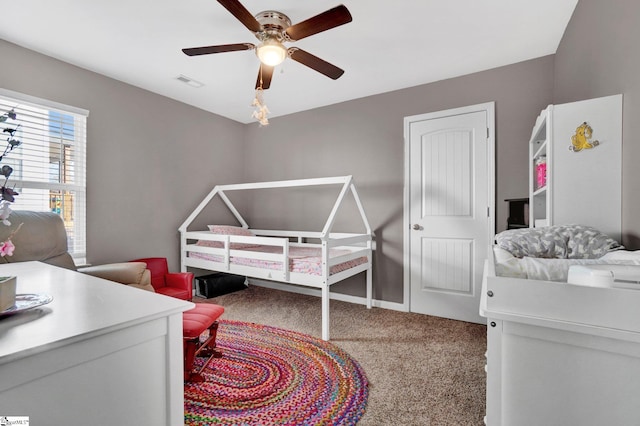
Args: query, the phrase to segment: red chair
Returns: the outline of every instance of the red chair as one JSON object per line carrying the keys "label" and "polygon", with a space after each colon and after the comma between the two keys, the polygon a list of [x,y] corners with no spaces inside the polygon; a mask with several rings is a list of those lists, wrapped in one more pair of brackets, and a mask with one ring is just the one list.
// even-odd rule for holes
{"label": "red chair", "polygon": [[151,284],[156,292],[162,294],[189,301],[192,299],[192,287],[194,274],[190,272],[172,273],[168,272],[167,258],[156,257],[154,258],[144,258],[133,260],[133,262],[143,262],[147,264],[147,268],[151,273]]}

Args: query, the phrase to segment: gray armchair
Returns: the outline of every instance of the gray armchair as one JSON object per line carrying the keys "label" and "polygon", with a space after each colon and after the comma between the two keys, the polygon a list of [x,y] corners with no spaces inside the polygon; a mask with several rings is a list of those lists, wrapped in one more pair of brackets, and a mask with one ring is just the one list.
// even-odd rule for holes
{"label": "gray armchair", "polygon": [[146,264],[141,262],[127,262],[81,268],[77,269],[71,256],[68,252],[66,231],[62,219],[56,214],[49,212],[13,211],[9,218],[11,225],[7,226],[0,224],[0,241],[4,241],[23,223],[21,229],[11,238],[16,248],[12,256],[0,257],[0,263],[11,263],[29,261],[39,261],[64,268],[73,270],[150,291],[154,291],[151,282],[150,271],[146,269]]}

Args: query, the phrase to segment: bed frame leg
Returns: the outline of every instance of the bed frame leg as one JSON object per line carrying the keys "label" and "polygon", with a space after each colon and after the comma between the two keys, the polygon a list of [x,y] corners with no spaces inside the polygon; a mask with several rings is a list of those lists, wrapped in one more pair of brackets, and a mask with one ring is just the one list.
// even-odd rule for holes
{"label": "bed frame leg", "polygon": [[367,309],[371,309],[372,307],[372,271],[371,267],[369,267],[366,272],[366,303]]}
{"label": "bed frame leg", "polygon": [[329,287],[325,284],[322,288],[322,339],[328,342],[329,338]]}

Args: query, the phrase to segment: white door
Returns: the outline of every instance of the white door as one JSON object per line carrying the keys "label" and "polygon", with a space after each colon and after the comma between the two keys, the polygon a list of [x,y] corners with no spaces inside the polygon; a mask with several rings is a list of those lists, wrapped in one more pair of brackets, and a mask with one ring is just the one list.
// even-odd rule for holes
{"label": "white door", "polygon": [[405,265],[409,270],[408,274],[410,295],[409,311],[466,321],[482,323],[483,319],[479,314],[479,303],[484,262],[494,229],[493,207],[494,203],[493,119],[494,103],[405,118],[405,128],[408,158],[408,189],[405,219],[407,223],[405,253]]}

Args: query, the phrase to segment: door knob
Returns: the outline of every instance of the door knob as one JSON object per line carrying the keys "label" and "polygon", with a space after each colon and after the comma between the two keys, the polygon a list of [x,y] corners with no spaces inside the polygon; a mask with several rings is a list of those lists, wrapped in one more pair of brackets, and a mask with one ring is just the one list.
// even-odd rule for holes
{"label": "door knob", "polygon": [[414,229],[412,230],[420,230],[421,228],[422,227],[418,224],[414,224],[412,228]]}

